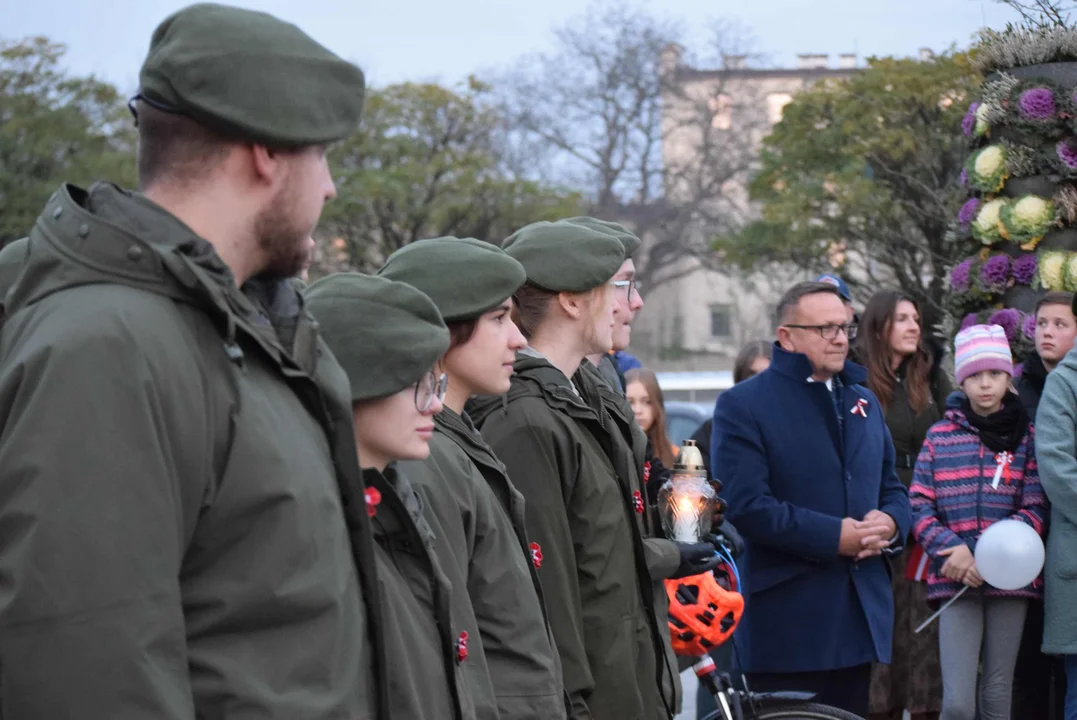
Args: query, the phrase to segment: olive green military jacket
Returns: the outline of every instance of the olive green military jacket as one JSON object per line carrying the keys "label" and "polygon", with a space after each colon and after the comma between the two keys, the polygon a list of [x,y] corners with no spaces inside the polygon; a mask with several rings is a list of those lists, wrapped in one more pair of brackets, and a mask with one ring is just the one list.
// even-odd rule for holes
{"label": "olive green military jacket", "polygon": [[401,464],[424,501],[424,516],[429,519],[436,538],[435,549],[457,592],[467,604],[471,620],[477,624],[479,638],[472,648],[482,652],[470,669],[478,675],[471,685],[491,691],[489,712],[480,707],[479,718],[554,720],[567,716],[559,660],[547,621],[536,567],[543,558],[541,545],[531,550],[524,531],[524,497],[511,485],[503,466],[468,420],[447,408],[435,417],[436,428],[428,460]]}
{"label": "olive green military jacket", "polygon": [[241,292],[210,245],[158,206],[106,184],[89,191],[65,185],[52,197],[32,231],[22,272],[6,297],[6,318],[0,338],[0,575],[0,706],[5,717],[97,720],[250,717],[286,719],[388,718],[382,612],[356,454],[348,382],[289,285],[248,283]]}
{"label": "olive green military jacket", "polygon": [[394,716],[411,720],[473,720],[477,718],[469,667],[475,664],[476,656],[474,627],[461,626],[452,584],[434,550],[436,540],[433,529],[426,521],[421,501],[404,469],[389,465],[383,473],[367,468],[362,473],[367,487],[377,491],[376,504],[371,504],[373,531],[377,546],[378,576],[384,595],[387,624],[387,671],[390,687],[390,700]]}
{"label": "olive green military jacket", "polygon": [[527,503],[527,536],[540,544],[544,558],[539,573],[571,703],[571,717],[617,720],[659,718],[663,703],[656,680],[657,657],[653,640],[653,615],[648,611],[651,583],[635,526],[633,498],[626,496],[600,440],[603,434],[598,415],[577,395],[567,378],[543,358],[519,357],[511,389],[505,397],[476,402],[473,417]]}
{"label": "olive green military jacket", "polygon": [[667,617],[669,602],[664,580],[674,574],[680,563],[680,553],[676,544],[664,536],[656,507],[649,503],[646,482],[649,469],[646,463],[647,438],[635,419],[631,406],[624,395],[611,388],[601,371],[589,361],[584,361],[572,380],[585,402],[590,405],[601,418],[601,425],[608,439],[604,444],[626,495],[640,498],[645,504],[645,512],[635,514],[636,529],[642,539],[643,556],[650,576],[653,599],[652,611],[655,618],[656,642],[662,647],[663,655],[660,667],[663,697],[671,698],[677,713],[680,709],[681,691],[678,660],[673,651]]}

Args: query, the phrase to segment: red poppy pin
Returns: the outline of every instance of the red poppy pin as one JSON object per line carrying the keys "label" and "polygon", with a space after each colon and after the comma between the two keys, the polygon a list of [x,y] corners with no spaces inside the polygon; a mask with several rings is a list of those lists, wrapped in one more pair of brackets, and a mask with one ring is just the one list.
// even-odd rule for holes
{"label": "red poppy pin", "polygon": [[376,508],[380,503],[382,499],[380,491],[375,488],[366,488],[364,492],[366,505],[368,516],[374,517],[376,513]]}
{"label": "red poppy pin", "polygon": [[459,636],[457,643],[457,657],[459,662],[462,662],[466,660],[468,656],[468,638],[469,636],[467,631],[462,631]]}
{"label": "red poppy pin", "polygon": [[543,556],[540,545],[536,542],[531,542],[530,548],[533,564],[536,569],[540,568],[543,560]]}
{"label": "red poppy pin", "polygon": [[645,461],[643,468],[643,479],[645,483],[649,482],[651,471],[651,464],[649,461]]}
{"label": "red poppy pin", "polygon": [[637,514],[643,514],[645,507],[644,501],[641,493],[638,490],[633,492],[633,498],[634,508]]}

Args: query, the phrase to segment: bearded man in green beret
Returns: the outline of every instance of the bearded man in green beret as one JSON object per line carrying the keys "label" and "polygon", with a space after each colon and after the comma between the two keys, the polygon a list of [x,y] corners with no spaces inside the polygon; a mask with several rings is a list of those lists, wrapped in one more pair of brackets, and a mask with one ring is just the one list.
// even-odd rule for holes
{"label": "bearded man in green beret", "polygon": [[325,158],[325,145],[350,135],[360,122],[364,75],[293,26],[264,13],[201,3],[175,13],[155,29],[140,77],[140,91],[131,104],[139,130],[139,192],[101,183],[86,189],[64,184],[50,199],[27,240],[15,282],[5,297],[5,323],[0,340],[0,617],[0,704],[5,718],[172,719],[243,717],[270,719],[388,718],[378,581],[353,432],[349,384],[288,278],[302,270],[323,205],[336,194]]}

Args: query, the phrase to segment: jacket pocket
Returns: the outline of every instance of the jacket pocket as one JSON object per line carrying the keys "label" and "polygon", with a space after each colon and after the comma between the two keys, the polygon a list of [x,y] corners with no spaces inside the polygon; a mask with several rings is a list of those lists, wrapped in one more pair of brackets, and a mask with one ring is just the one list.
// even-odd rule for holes
{"label": "jacket pocket", "polygon": [[1053,516],[1048,538],[1046,563],[1048,572],[1062,579],[1071,580],[1077,578],[1077,553],[1073,552],[1073,548],[1077,546],[1077,527],[1060,512],[1055,512]]}

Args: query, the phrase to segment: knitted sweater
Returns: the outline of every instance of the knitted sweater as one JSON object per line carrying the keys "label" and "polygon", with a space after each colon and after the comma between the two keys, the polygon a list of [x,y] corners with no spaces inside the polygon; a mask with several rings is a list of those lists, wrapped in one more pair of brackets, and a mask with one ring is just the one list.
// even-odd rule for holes
{"label": "knitted sweater", "polygon": [[[1034,451],[1034,429],[1032,424],[1010,459],[994,453],[983,444],[961,409],[951,407],[940,421],[929,430],[916,464],[910,496],[913,513],[913,535],[932,560],[928,578],[928,600],[940,600],[950,598],[963,587],[961,583],[949,580],[939,573],[947,557],[938,555],[941,551],[964,542],[974,552],[977,539],[986,528],[999,520],[1016,519],[1027,523],[1042,536],[1048,512],[1046,496],[1039,481]],[[1042,596],[1042,579],[1037,579],[1032,585],[1013,591],[1003,591],[985,584],[981,590],[986,596],[1037,598]],[[996,488],[992,482],[1001,463],[1003,468]]]}

